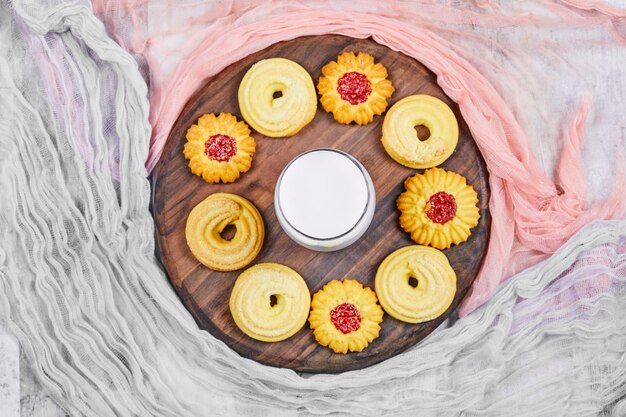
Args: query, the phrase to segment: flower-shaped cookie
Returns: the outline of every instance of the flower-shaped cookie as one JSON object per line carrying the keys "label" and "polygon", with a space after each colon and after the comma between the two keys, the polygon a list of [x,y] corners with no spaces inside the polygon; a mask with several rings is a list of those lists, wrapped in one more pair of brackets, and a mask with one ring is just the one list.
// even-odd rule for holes
{"label": "flower-shaped cookie", "polygon": [[362,284],[354,280],[346,280],[342,281],[334,280],[327,284],[313,296],[309,321],[317,341],[323,346],[327,346],[337,353],[360,352],[371,342],[379,336],[380,324],[383,319],[383,310],[377,303],[377,298],[374,292],[369,288],[364,288]]}
{"label": "flower-shaped cookie", "polygon": [[445,249],[450,247],[452,243],[457,244],[466,241],[471,234],[470,229],[476,226],[480,217],[477,205],[478,201],[477,194],[471,186],[467,184],[464,177],[456,173],[446,171],[440,168],[433,168],[407,179],[404,184],[406,191],[397,198],[397,207],[401,211],[400,224],[403,229],[411,234],[412,240],[419,244],[428,245],[438,249]]}
{"label": "flower-shaped cookie", "polygon": [[343,124],[348,124],[353,121],[360,125],[367,124],[373,120],[373,116],[382,114],[387,108],[387,99],[392,95],[394,88],[390,80],[386,79],[387,71],[381,63],[374,63],[374,59],[370,54],[361,52],[356,55],[352,52],[346,52],[338,56],[337,61],[332,61],[322,68],[322,73],[317,86],[318,92],[321,96],[320,102],[327,112],[332,112],[336,121]]}
{"label": "flower-shaped cookie", "polygon": [[187,141],[184,146],[184,157],[189,160],[189,166],[193,174],[200,176],[208,183],[217,183],[221,181],[225,183],[233,182],[240,177],[240,173],[246,172],[250,169],[253,155],[256,147],[255,141],[250,135],[250,129],[243,121],[237,121],[236,117],[228,113],[220,113],[218,117],[213,114],[203,115],[198,120],[198,124],[191,125],[186,134]]}

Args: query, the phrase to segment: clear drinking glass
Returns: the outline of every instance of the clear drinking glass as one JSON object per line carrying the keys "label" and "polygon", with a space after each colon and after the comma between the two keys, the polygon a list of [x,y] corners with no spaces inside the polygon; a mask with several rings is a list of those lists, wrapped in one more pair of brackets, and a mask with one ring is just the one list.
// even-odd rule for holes
{"label": "clear drinking glass", "polygon": [[309,249],[325,252],[340,250],[354,243],[365,233],[373,218],[376,202],[375,190],[370,176],[362,164],[352,156],[342,151],[328,148],[309,150],[297,156],[284,168],[276,184],[274,198],[276,214],[282,228],[292,240]]}

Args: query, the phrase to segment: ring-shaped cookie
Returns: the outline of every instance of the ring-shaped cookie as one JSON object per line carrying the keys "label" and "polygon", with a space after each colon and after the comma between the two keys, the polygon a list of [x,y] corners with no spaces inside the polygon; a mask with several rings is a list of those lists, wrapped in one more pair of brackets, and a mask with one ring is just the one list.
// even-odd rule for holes
{"label": "ring-shaped cookie", "polygon": [[238,95],[239,107],[243,117],[250,126],[258,132],[266,136],[276,138],[286,137],[294,135],[314,119],[317,107],[317,98],[315,88],[310,75],[302,66],[290,60],[282,58],[272,58],[259,61],[250,68],[243,78],[239,86]]}
{"label": "ring-shaped cookie", "polygon": [[307,320],[311,299],[310,293],[304,279],[294,270],[286,266],[274,263],[262,263],[253,266],[240,274],[236,281],[231,294],[229,305],[232,316],[237,326],[246,334],[254,339],[266,342],[276,342],[289,338],[303,327]]}
{"label": "ring-shaped cookie", "polygon": [[381,305],[388,314],[399,320],[410,323],[418,323],[435,319],[445,312],[453,301],[456,291],[456,275],[444,253],[436,249],[418,245],[412,245],[396,250],[385,258],[379,267],[375,279],[375,290]]}
{"label": "ring-shaped cookie", "polygon": [[[388,111],[383,122],[382,135],[382,143],[387,153],[397,162],[405,166],[416,169],[423,169],[436,166],[444,162],[453,152],[457,144],[459,133],[458,124],[453,112],[444,102],[437,98],[427,95],[413,95],[404,98],[393,105]],[[430,131],[430,135],[426,140],[422,141],[418,138],[415,126],[426,126]]]}
{"label": "ring-shaped cookie", "polygon": [[[264,240],[264,223],[258,210],[250,201],[238,195],[226,193],[215,193],[205,199],[192,209],[186,224],[186,238],[188,246],[195,257],[203,264],[209,268],[218,271],[232,271],[243,268],[254,260],[260,251]],[[225,239],[220,235],[229,224],[237,228],[234,237],[230,240]]]}

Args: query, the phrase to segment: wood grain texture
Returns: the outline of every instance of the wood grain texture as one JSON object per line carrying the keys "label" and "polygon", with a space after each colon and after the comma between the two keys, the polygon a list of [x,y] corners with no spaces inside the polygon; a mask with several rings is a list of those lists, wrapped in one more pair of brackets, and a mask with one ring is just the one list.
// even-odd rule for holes
{"label": "wood grain texture", "polygon": [[[153,204],[159,255],[176,290],[201,327],[220,339],[241,355],[268,365],[308,372],[331,373],[363,368],[394,356],[420,341],[437,327],[458,305],[469,289],[478,271],[487,248],[491,219],[488,209],[489,189],[485,163],[455,103],[448,98],[436,83],[435,75],[415,60],[371,41],[332,35],[299,38],[275,44],[232,65],[213,78],[190,99],[173,128],[162,156],[153,174]],[[231,290],[240,271],[226,273],[212,271],[201,265],[190,252],[185,241],[185,222],[192,207],[214,192],[229,192],[244,196],[257,206],[265,220],[266,236],[263,249],[253,264],[263,262],[278,262],[297,270],[305,279],[312,294],[332,279],[354,278],[373,289],[376,269],[382,260],[394,250],[413,243],[399,225],[395,201],[403,189],[403,180],[419,171],[398,165],[385,152],[379,139],[384,115],[365,126],[339,125],[319,104],[316,118],[296,136],[286,139],[272,139],[253,132],[257,147],[252,169],[233,184],[210,185],[191,173],[182,154],[186,130],[204,113],[230,112],[241,118],[237,101],[238,85],[246,71],[258,60],[273,57],[289,58],[306,67],[316,84],[323,65],[345,51],[368,52],[386,67],[396,90],[389,105],[411,94],[429,94],[440,98],[452,108],[459,122],[460,138],[454,154],[441,167],[463,174],[478,192],[481,218],[468,241],[445,251],[457,275],[457,293],[451,308],[436,320],[416,325],[403,323],[385,314],[380,337],[362,352],[341,355],[317,344],[308,324],[290,339],[276,343],[265,343],[253,340],[241,332],[233,322],[228,305]],[[280,172],[291,159],[304,151],[321,147],[332,147],[348,152],[359,160],[369,172],[375,184],[377,199],[376,213],[366,235],[347,249],[331,253],[319,253],[301,247],[289,239],[279,226],[273,207],[273,191]]]}

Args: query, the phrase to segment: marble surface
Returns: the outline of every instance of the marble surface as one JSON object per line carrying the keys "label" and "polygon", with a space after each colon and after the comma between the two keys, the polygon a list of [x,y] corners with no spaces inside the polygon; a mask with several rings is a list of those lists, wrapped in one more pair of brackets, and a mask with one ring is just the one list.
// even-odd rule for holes
{"label": "marble surface", "polygon": [[15,337],[9,334],[0,325],[0,417],[63,417],[67,416],[45,392],[35,380],[25,361],[20,364],[20,354],[18,342]]}
{"label": "marble surface", "polygon": [[0,416],[5,417],[16,417],[20,416],[20,382],[19,359],[19,350],[17,342],[14,337],[5,332],[0,327]]}
{"label": "marble surface", "polygon": [[[20,371],[20,405],[21,417],[64,417],[68,416],[46,393],[40,384],[36,382],[34,376],[27,365],[22,360],[22,365]],[[0,417],[5,417],[1,415]]]}

